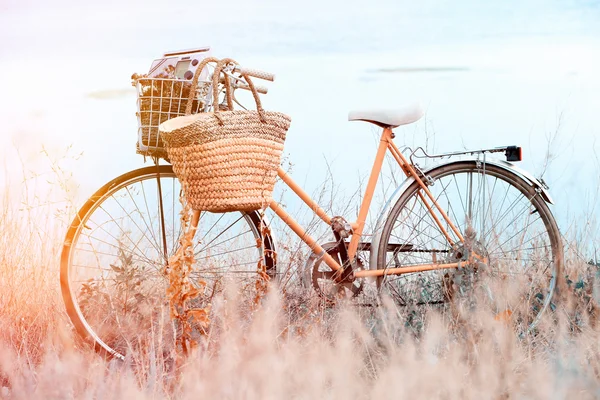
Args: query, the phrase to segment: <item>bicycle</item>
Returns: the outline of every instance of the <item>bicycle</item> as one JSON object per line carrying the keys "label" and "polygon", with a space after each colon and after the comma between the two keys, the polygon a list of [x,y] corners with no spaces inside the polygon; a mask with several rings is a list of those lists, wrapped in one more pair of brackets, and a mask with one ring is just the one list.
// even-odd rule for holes
{"label": "bicycle", "polygon": [[[552,203],[546,184],[510,163],[521,160],[521,148],[513,146],[431,155],[419,148],[406,155],[395,145],[393,129],[416,121],[423,115],[419,108],[394,111],[357,111],[349,113],[349,120],[373,123],[383,130],[356,221],[349,222],[341,216],[330,216],[280,167],[277,175],[332,231],[335,241],[321,246],[276,200],[267,205],[313,251],[312,282],[318,294],[329,302],[339,297],[355,297],[360,294],[368,278],[373,278],[377,289],[389,296],[400,306],[449,302],[458,293],[469,294],[477,281],[485,280],[487,290],[498,315],[512,315],[513,322],[526,332],[535,329],[550,303],[563,267],[563,253],[559,231],[548,205]],[[126,173],[101,187],[82,207],[68,230],[61,257],[61,287],[68,314],[80,336],[94,343],[95,349],[104,355],[123,359],[136,340],[135,331],[146,330],[155,338],[168,319],[164,301],[165,280],[163,271],[170,257],[176,252],[179,238],[183,233],[178,224],[180,186],[171,166],[159,164],[161,157],[154,155],[154,165]],[[262,210],[250,212],[217,214],[195,211],[192,218],[192,227],[197,229],[194,240],[195,269],[191,277],[204,280],[214,295],[225,276],[238,282],[243,291],[256,276],[256,264],[262,264],[270,278],[277,279],[276,245]],[[388,151],[407,178],[387,201],[377,220],[370,242],[363,241],[366,220],[385,157]],[[426,169],[413,162],[414,157],[461,157]],[[511,300],[507,293],[515,280],[525,281],[528,289]],[[177,110],[171,116],[182,115],[178,105],[187,98],[181,85],[178,98],[170,90],[169,105],[177,102]],[[208,89],[205,100],[197,99],[196,109],[218,106],[218,99],[211,99]],[[162,90],[166,81],[173,90],[180,79],[138,78],[136,84],[145,79],[157,80]],[[243,70],[250,76],[271,80],[275,77],[261,71]],[[504,153],[507,161],[487,158],[492,153]],[[140,124],[140,132],[158,124],[151,117],[149,125]],[[236,67],[232,66],[228,72],[239,81],[235,75]],[[245,88],[243,82],[238,82],[236,88]],[[368,259],[357,254],[369,253]],[[148,142],[138,144],[147,148]]]}

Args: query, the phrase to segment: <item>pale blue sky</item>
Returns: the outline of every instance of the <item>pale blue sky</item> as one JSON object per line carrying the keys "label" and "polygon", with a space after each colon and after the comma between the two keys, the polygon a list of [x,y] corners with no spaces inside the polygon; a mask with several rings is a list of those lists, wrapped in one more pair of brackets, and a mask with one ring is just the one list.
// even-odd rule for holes
{"label": "pale blue sky", "polygon": [[[398,130],[397,144],[423,144],[427,134],[437,151],[515,144],[524,145],[526,159],[521,165],[536,174],[542,173],[548,135],[560,128],[558,138],[551,150],[557,157],[544,175],[558,204],[553,208],[565,227],[573,216],[598,215],[600,204],[596,191],[599,185],[597,153],[600,148],[600,130],[597,118],[600,103],[600,1],[508,1],[498,2],[429,0],[421,1],[277,1],[273,0],[214,2],[188,1],[7,1],[0,4],[0,86],[5,91],[0,101],[0,119],[5,120],[0,139],[8,160],[15,158],[9,149],[12,141],[33,158],[40,142],[57,151],[70,144],[85,153],[75,172],[82,198],[116,175],[142,165],[143,159],[134,152],[136,131],[135,96],[128,79],[133,72],[145,72],[153,59],[167,50],[210,45],[217,56],[230,56],[249,66],[274,71],[278,77],[265,100],[266,106],[287,112],[294,118],[285,147],[295,165],[295,176],[311,190],[321,184],[326,159],[332,162],[341,185],[351,190],[368,172],[376,142],[376,131],[366,124],[346,122],[347,109],[360,106],[393,105],[418,100],[426,106],[426,117],[417,124]],[[461,67],[459,71],[419,73],[377,73],[378,68]],[[322,145],[316,152],[309,143]]]}

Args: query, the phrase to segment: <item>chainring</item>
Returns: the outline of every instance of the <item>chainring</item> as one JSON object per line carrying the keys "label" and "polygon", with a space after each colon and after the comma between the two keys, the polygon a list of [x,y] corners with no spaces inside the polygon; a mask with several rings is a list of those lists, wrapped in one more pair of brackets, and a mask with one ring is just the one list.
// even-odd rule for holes
{"label": "chainring", "polygon": [[[364,278],[356,279],[351,282],[346,282],[338,283],[333,280],[334,271],[323,262],[323,256],[314,261],[311,272],[311,282],[313,287],[319,296],[321,298],[329,303],[334,303],[338,300],[344,298],[349,299],[357,297],[362,291],[364,287]],[[341,264],[336,242],[328,242],[321,247],[338,262]],[[357,266],[354,271],[364,269],[364,263],[357,257]]]}

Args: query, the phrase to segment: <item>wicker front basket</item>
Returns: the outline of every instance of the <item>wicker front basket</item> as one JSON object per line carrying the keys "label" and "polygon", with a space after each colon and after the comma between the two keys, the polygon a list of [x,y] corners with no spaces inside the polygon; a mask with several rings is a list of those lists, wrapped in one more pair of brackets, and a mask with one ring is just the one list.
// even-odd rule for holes
{"label": "wicker front basket", "polygon": [[[231,102],[229,111],[218,111],[189,115],[175,118],[161,124],[159,128],[161,136],[167,147],[168,155],[178,178],[181,182],[187,199],[193,209],[214,212],[247,211],[263,208],[269,204],[276,179],[286,134],[291,122],[290,118],[282,113],[264,111],[250,77],[244,76],[253,93],[257,106],[257,111],[231,110]],[[233,60],[225,59],[217,62],[213,76],[213,99],[218,99],[218,81],[222,67]],[[229,89],[228,77],[224,75],[225,87]],[[197,77],[193,78],[192,86],[197,85]],[[231,94],[227,91],[227,99],[231,100]],[[206,59],[205,62],[217,61],[214,59]],[[202,71],[202,64],[196,71]]]}

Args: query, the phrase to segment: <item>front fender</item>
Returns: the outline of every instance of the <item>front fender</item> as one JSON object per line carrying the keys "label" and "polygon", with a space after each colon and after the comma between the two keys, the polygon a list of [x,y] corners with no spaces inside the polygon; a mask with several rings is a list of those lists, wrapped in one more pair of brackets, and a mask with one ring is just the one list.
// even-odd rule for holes
{"label": "front fender", "polygon": [[[393,193],[387,201],[377,219],[375,227],[372,234],[373,239],[371,243],[371,248],[369,264],[369,269],[377,269],[377,253],[384,224],[392,207],[397,201],[402,194],[411,184],[415,182],[414,178],[410,177],[403,182]],[[502,160],[486,160],[486,164],[490,164],[503,169],[518,176],[523,179],[533,187],[538,190],[545,201],[550,204],[554,203],[548,192],[547,186],[541,182],[528,172],[519,168],[512,163]],[[436,165],[424,171],[426,175],[438,168],[453,164],[471,161],[476,162],[482,160],[472,157],[470,158],[462,158],[459,160],[448,163]]]}

